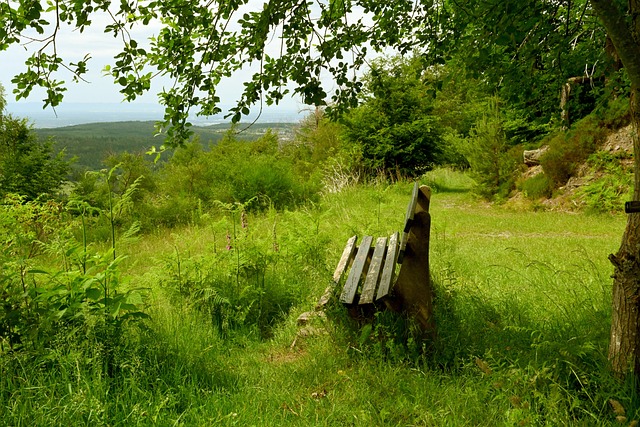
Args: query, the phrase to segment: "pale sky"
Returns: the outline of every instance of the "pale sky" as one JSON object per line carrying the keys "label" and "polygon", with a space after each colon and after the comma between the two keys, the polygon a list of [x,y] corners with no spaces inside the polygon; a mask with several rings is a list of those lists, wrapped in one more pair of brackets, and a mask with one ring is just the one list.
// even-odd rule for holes
{"label": "pale sky", "polygon": [[[116,104],[122,102],[122,95],[118,92],[119,85],[114,84],[111,77],[102,75],[105,66],[114,62],[113,56],[121,51],[122,41],[113,37],[113,33],[104,33],[103,28],[112,20],[106,15],[92,17],[93,24],[80,33],[64,27],[58,32],[57,43],[57,51],[65,60],[75,62],[90,54],[91,59],[88,64],[88,73],[84,76],[88,82],[73,83],[71,73],[63,71],[56,77],[66,81],[67,90],[62,104],[57,111],[64,113],[65,105],[80,103],[93,103]],[[43,114],[42,108],[43,90],[34,89],[28,99],[23,99],[16,103],[11,80],[16,74],[26,70],[24,62],[38,45],[13,45],[6,51],[0,53],[0,83],[4,86],[8,103],[8,110],[12,113],[12,107],[22,112],[36,110],[39,115]],[[219,85],[216,92],[221,99],[222,106],[231,106],[238,100],[242,92],[243,83],[258,69],[254,67],[237,73],[231,78]],[[163,87],[172,85],[169,80],[156,79],[152,83],[151,91],[133,102],[144,107],[154,107],[159,105],[157,94]],[[151,22],[150,25],[138,27],[130,30],[132,37],[145,47],[142,43],[158,32],[161,24]],[[286,98],[277,106],[269,108],[264,106],[266,111],[282,110],[297,111],[310,110],[297,98]],[[250,10],[262,9],[264,0],[250,0],[237,15]],[[267,46],[267,53],[276,57],[280,48],[280,41],[276,36],[271,46]],[[325,89],[331,90],[335,89],[330,79],[325,81]],[[353,13],[355,19],[365,17],[361,11]],[[49,108],[51,117],[56,117],[55,113]],[[260,107],[255,107],[251,113],[257,112]],[[124,105],[123,109],[136,107]]]}
{"label": "pale sky", "polygon": [[[84,77],[88,82],[73,83],[71,73],[63,70],[56,78],[65,80],[67,89],[63,103],[96,103],[121,103],[123,98],[119,91],[119,86],[114,84],[111,77],[102,75],[105,65],[114,63],[113,56],[121,51],[122,41],[113,37],[112,33],[104,33],[103,29],[108,18],[96,16],[93,20],[94,24],[81,33],[72,31],[68,28],[62,28],[57,37],[57,51],[67,61],[75,62],[90,53],[91,59],[88,64],[88,72]],[[0,83],[4,86],[8,104],[15,104],[14,85],[11,81],[15,75],[26,70],[24,63],[37,45],[13,45],[7,50],[0,53]],[[244,82],[254,71],[246,70],[235,75],[219,86],[218,91],[222,104],[231,105],[240,97]],[[157,79],[152,82],[151,91],[133,102],[137,104],[158,104],[157,93],[161,90],[163,85],[170,86],[172,81]],[[132,36],[141,44],[158,31],[160,26],[152,24],[132,30]],[[17,102],[21,104],[42,103],[45,92],[35,87],[30,96]],[[282,101],[280,108],[299,109],[306,108],[298,99],[289,98]],[[258,3],[262,6],[261,2],[251,2],[255,7]]]}

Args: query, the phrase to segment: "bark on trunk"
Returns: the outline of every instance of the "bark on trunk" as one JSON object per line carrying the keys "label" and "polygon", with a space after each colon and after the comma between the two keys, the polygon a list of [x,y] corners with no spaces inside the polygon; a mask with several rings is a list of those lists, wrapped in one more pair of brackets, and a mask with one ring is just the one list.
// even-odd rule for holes
{"label": "bark on trunk", "polygon": [[[640,213],[633,213],[628,215],[626,227],[619,251],[609,257],[614,266],[613,305],[609,358],[613,371],[623,377],[631,372],[636,378],[640,378],[640,217]],[[618,8],[619,3],[609,0],[590,0],[591,5],[603,24],[611,40],[632,84],[630,106],[633,125],[635,180],[633,201],[640,201],[640,140],[638,136],[640,119],[640,0],[629,0],[627,12]],[[627,16],[631,16],[631,22],[627,22]]]}
{"label": "bark on trunk", "polygon": [[[619,251],[609,257],[614,266],[613,301],[612,319],[609,352],[609,358],[613,371],[622,376],[629,372],[633,372],[636,376],[640,376],[640,213],[633,213],[628,215],[626,228],[624,233]],[[640,122],[640,90],[635,86],[632,90],[631,103],[631,112],[634,129],[633,133],[634,153],[640,153],[640,140],[638,133]],[[635,184],[633,200],[640,200],[640,158],[636,155],[634,159],[635,165]]]}

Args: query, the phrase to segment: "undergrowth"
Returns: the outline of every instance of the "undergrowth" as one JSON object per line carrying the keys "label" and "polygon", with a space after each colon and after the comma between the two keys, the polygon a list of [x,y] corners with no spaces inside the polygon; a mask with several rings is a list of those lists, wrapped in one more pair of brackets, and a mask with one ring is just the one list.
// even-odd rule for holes
{"label": "undergrowth", "polygon": [[625,202],[632,199],[633,185],[633,171],[629,162],[625,165],[622,161],[628,159],[629,155],[623,152],[619,153],[599,152],[590,156],[587,163],[590,169],[591,177],[590,181],[577,192],[576,197],[583,202],[588,211],[602,213],[618,212],[622,211]]}
{"label": "undergrowth", "polygon": [[[384,310],[365,320],[351,318],[335,300],[306,326],[296,325],[299,313],[311,310],[331,280],[332,271],[347,239],[354,234],[386,235],[401,228],[412,183],[402,182],[390,185],[382,181],[325,195],[317,204],[296,210],[251,212],[238,203],[201,217],[197,224],[115,244],[119,255],[127,258],[113,264],[122,296],[135,288],[149,288],[137,309],[151,317],[139,322],[106,323],[105,305],[88,298],[77,320],[56,328],[43,353],[6,348],[0,356],[0,405],[3,423],[10,425],[458,425],[609,425],[638,419],[638,399],[633,385],[621,383],[608,372],[606,356],[610,317],[610,268],[605,256],[614,249],[624,224],[621,217],[512,211],[478,202],[468,194],[468,180],[455,171],[433,171],[423,178],[435,187],[432,202],[431,274],[435,290],[436,339],[425,339],[410,317]],[[66,258],[76,271],[86,262],[86,275],[104,273],[114,261],[108,248],[101,269],[92,273],[92,259],[81,245]],[[46,274],[33,272],[27,285],[44,289]],[[31,257],[10,267],[34,269]],[[40,259],[43,264],[60,266],[51,253]],[[12,277],[20,289],[20,277],[4,269],[2,277]],[[75,210],[76,227],[82,219]]]}

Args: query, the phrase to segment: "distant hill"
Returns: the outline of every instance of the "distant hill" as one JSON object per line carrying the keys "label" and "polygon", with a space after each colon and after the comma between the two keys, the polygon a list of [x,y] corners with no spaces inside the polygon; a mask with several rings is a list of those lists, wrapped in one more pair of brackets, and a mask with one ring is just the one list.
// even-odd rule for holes
{"label": "distant hill", "polygon": [[[33,129],[41,139],[53,138],[57,149],[65,149],[69,158],[78,157],[75,167],[84,168],[95,170],[104,167],[102,162],[109,154],[122,152],[139,153],[148,151],[152,146],[160,147],[164,141],[164,136],[155,136],[155,121],[127,121],[123,122],[94,123],[55,128]],[[283,140],[292,138],[296,124],[290,123],[260,123],[253,125],[246,129],[242,124],[237,127],[238,131],[237,138],[244,139],[256,139],[262,135],[269,129],[276,130]],[[230,128],[231,124],[218,124],[204,127],[193,127],[194,133],[199,136],[204,145],[216,144]]]}

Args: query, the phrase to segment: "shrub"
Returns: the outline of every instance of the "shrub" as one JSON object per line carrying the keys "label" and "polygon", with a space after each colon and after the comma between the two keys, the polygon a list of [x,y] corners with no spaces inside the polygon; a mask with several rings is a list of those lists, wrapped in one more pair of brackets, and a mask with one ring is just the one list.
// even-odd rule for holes
{"label": "shrub", "polygon": [[365,78],[364,101],[361,106],[350,111],[343,119],[343,136],[347,142],[361,147],[363,165],[367,173],[375,176],[381,171],[390,177],[416,176],[442,162],[442,128],[437,117],[432,114],[435,95],[435,77],[424,70],[419,58],[408,59],[399,57],[388,59],[381,59],[373,63],[370,72]]}
{"label": "shrub", "polygon": [[0,352],[25,350],[44,355],[60,334],[72,334],[75,340],[84,340],[93,335],[104,341],[100,344],[106,349],[110,348],[110,340],[120,334],[127,319],[146,317],[140,308],[142,302],[140,294],[133,290],[119,292],[121,281],[118,265],[123,259],[115,256],[114,248],[104,253],[89,252],[84,239],[82,244],[77,244],[71,237],[71,224],[64,218],[62,205],[51,203],[25,202],[22,197],[10,196],[3,203],[0,227],[0,240],[4,249],[0,252],[0,294],[4,302],[0,308]]}
{"label": "shrub", "polygon": [[271,205],[277,209],[292,208],[312,198],[317,189],[307,187],[305,183],[295,177],[289,161],[265,155],[255,155],[239,164],[229,177],[229,195],[235,202],[246,203],[257,196],[258,203],[253,203],[251,207],[263,209],[267,208]]}
{"label": "shrub", "polygon": [[[151,219],[154,225],[172,226],[197,221],[200,216],[216,206],[220,202],[224,204],[240,203],[253,210],[261,210],[271,207],[278,209],[292,208],[309,200],[316,200],[320,185],[317,179],[311,179],[305,170],[295,168],[291,157],[284,156],[280,146],[277,134],[268,131],[260,138],[254,141],[238,140],[232,129],[218,144],[205,150],[198,138],[177,150],[169,161],[159,173],[161,180],[156,194],[150,200],[142,218]],[[304,175],[296,174],[297,169]]]}
{"label": "shrub", "polygon": [[547,198],[551,197],[553,190],[553,184],[552,180],[548,178],[546,174],[540,173],[527,179],[520,185],[520,188],[529,199],[536,200],[542,198]]}
{"label": "shrub", "polygon": [[601,110],[597,109],[595,113],[603,126],[609,129],[618,129],[629,124],[631,119],[629,105],[629,98],[625,96],[621,96],[610,100],[606,105],[606,109]]}
{"label": "shrub", "polygon": [[218,251],[212,255],[184,258],[176,251],[176,258],[168,264],[169,277],[163,281],[179,296],[207,315],[222,337],[230,338],[240,331],[263,338],[270,336],[272,329],[301,298],[301,288],[291,285],[297,281],[293,276],[289,276],[286,269],[276,269],[280,256],[275,248],[266,248],[242,236],[235,238],[228,234],[227,249]]}
{"label": "shrub", "polygon": [[597,119],[593,116],[588,116],[577,123],[569,132],[556,134],[548,140],[549,150],[541,157],[541,164],[546,175],[553,181],[554,187],[558,187],[564,185],[575,172],[578,166],[588,158],[596,149],[598,145],[603,139],[605,135],[605,130],[601,128]]}
{"label": "shrub", "polygon": [[461,141],[460,150],[465,156],[470,166],[472,177],[476,180],[477,186],[476,191],[484,197],[492,197],[496,195],[503,197],[507,196],[513,185],[514,171],[519,160],[515,150],[509,148],[504,130],[499,98],[492,98],[488,100],[487,114],[477,121],[471,132],[471,137]]}
{"label": "shrub", "polygon": [[[40,141],[25,119],[17,119],[0,109],[0,198],[12,192],[20,194],[34,200],[46,194],[50,197],[56,195],[64,183],[70,170],[70,163],[66,161],[64,151],[55,152],[52,141]],[[2,93],[0,88],[0,106],[2,106]]]}

